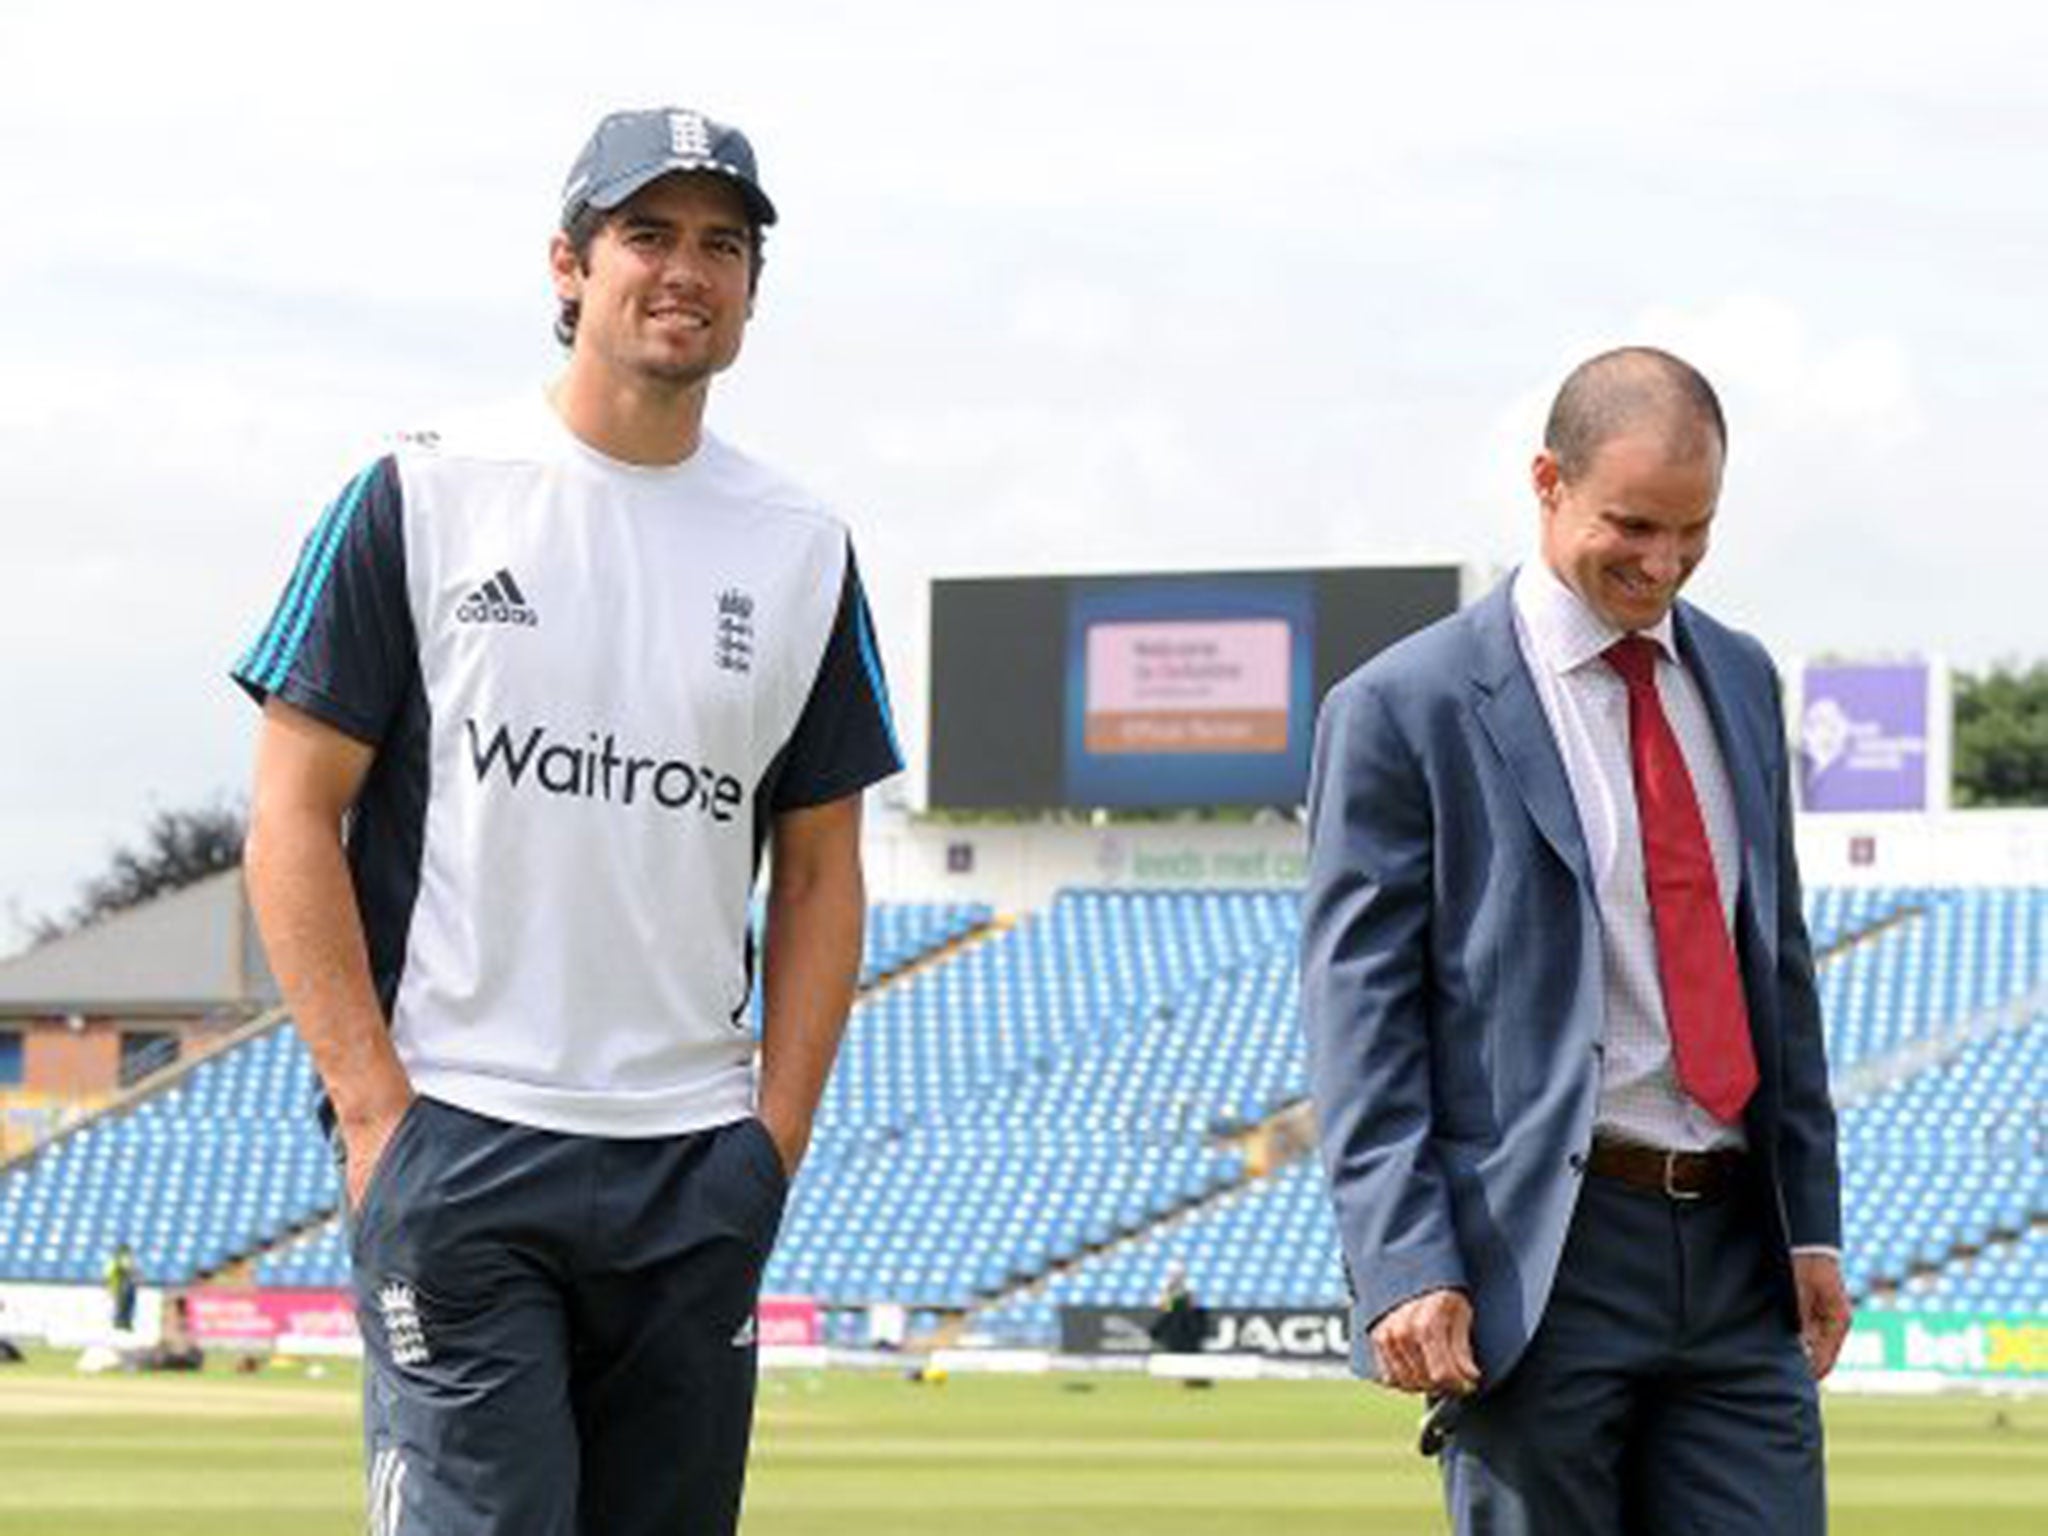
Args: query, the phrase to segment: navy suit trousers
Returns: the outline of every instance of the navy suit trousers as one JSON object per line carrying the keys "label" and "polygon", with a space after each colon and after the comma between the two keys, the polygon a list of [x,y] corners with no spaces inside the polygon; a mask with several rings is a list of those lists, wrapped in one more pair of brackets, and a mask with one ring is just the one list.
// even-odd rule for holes
{"label": "navy suit trousers", "polygon": [[1503,1383],[1467,1404],[1443,1457],[1447,1497],[1455,1529],[1465,1536],[1816,1536],[1825,1529],[1821,1426],[1816,1387],[1787,1314],[1780,1275],[1767,1247],[1768,1215],[1751,1194],[1689,1203],[1599,1177],[1586,1178],[1553,1291],[1528,1350]]}

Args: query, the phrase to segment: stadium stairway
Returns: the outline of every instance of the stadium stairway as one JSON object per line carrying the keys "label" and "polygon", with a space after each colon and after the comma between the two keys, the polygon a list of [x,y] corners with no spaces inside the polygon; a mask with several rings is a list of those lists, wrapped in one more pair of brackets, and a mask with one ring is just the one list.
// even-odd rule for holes
{"label": "stadium stairway", "polygon": [[1809,893],[1806,913],[1810,941],[1817,962],[1842,958],[1860,945],[1867,944],[1889,930],[1924,917],[1936,895],[1925,887],[1824,887]]}

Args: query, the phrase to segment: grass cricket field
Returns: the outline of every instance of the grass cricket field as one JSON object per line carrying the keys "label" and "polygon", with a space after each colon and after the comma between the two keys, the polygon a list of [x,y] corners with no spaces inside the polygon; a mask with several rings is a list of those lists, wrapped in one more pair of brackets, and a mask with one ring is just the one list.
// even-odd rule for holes
{"label": "grass cricket field", "polygon": [[[1225,1383],[1204,1391],[1137,1377],[961,1377],[933,1386],[882,1373],[765,1376],[745,1527],[748,1536],[1328,1536],[1442,1531],[1433,1466],[1415,1454],[1413,1407],[1379,1392],[1343,1383]],[[355,1367],[276,1368],[255,1376],[77,1376],[67,1358],[39,1353],[25,1366],[0,1367],[0,1536],[358,1536],[362,1522]],[[2048,1529],[2048,1398],[1832,1399],[1827,1404],[1834,1536],[2016,1536]]]}

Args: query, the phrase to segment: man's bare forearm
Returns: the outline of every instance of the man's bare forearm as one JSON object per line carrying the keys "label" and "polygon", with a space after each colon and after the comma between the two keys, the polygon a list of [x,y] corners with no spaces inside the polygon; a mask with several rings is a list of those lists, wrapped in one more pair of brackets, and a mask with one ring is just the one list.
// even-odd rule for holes
{"label": "man's bare forearm", "polygon": [[259,802],[245,853],[245,875],[269,961],[344,1132],[393,1123],[413,1095],[375,994],[364,937],[337,824],[328,827],[318,815],[294,808],[263,810]]}
{"label": "man's bare forearm", "polygon": [[858,855],[858,815],[847,832],[844,822],[834,827],[820,857],[778,858],[769,895],[763,961],[764,1006],[760,1111],[793,1173],[808,1144],[811,1125],[840,1044],[857,985],[865,914],[865,895]]}

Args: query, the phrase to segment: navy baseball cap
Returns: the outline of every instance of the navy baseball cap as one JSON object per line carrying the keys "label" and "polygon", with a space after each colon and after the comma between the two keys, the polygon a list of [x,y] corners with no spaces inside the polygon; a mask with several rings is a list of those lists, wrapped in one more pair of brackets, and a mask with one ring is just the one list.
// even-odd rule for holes
{"label": "navy baseball cap", "polygon": [[702,171],[725,176],[737,186],[754,221],[762,227],[776,222],[776,208],[760,186],[753,147],[741,131],[688,109],[664,108],[613,112],[599,123],[573,165],[563,190],[562,224],[565,228],[586,208],[611,211],[659,177],[676,172]]}

